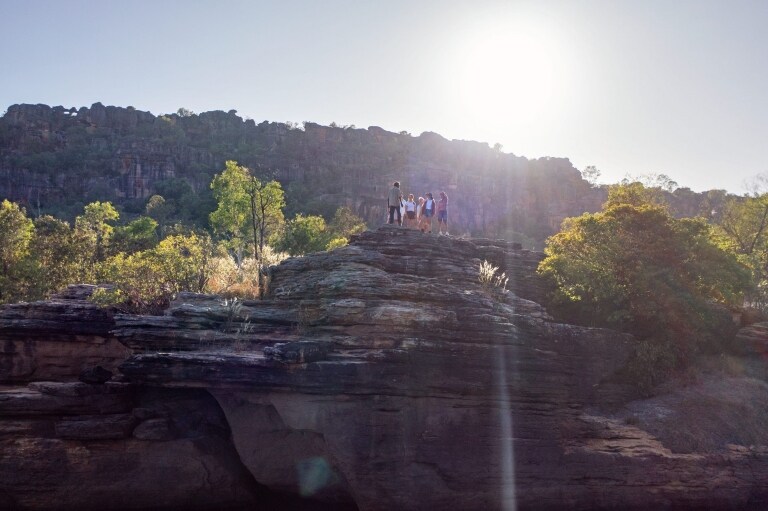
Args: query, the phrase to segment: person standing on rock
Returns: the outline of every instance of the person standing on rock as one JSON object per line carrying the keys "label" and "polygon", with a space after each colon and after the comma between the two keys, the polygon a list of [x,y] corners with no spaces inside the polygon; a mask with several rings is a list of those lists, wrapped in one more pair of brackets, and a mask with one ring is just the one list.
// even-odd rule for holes
{"label": "person standing on rock", "polygon": [[414,227],[416,224],[416,205],[413,194],[409,194],[407,200],[404,205],[405,213],[405,217],[402,224],[406,227]]}
{"label": "person standing on rock", "polygon": [[425,200],[424,197],[419,196],[416,208],[416,228],[421,230],[421,226],[423,217],[423,212]]}
{"label": "person standing on rock", "polygon": [[435,208],[435,202],[431,192],[426,194],[426,197],[422,213],[422,222],[421,229],[423,233],[427,229],[430,234],[432,231],[432,217],[434,216]]}
{"label": "person standing on rock", "polygon": [[389,213],[388,224],[394,224],[394,216],[397,212],[397,221],[398,225],[402,225],[401,209],[402,194],[399,181],[395,181],[392,188],[389,192],[388,197],[388,201]]}
{"label": "person standing on rock", "polygon": [[438,235],[449,235],[447,224],[447,209],[448,199],[447,195],[444,191],[440,191],[440,198],[437,204]]}

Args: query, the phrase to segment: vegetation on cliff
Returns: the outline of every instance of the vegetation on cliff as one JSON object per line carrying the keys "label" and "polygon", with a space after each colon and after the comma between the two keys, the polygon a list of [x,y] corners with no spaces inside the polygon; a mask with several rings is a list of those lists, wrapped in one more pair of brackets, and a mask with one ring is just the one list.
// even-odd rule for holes
{"label": "vegetation on cliff", "polygon": [[646,366],[653,366],[658,375],[690,359],[693,354],[702,350],[721,351],[736,332],[728,310],[741,307],[746,293],[753,287],[748,267],[740,261],[730,244],[717,235],[718,230],[700,218],[674,218],[666,207],[660,204],[654,190],[632,183],[613,187],[601,212],[585,214],[565,221],[561,232],[550,238],[538,271],[552,284],[550,308],[571,322],[611,327],[634,334],[642,343],[640,347]]}

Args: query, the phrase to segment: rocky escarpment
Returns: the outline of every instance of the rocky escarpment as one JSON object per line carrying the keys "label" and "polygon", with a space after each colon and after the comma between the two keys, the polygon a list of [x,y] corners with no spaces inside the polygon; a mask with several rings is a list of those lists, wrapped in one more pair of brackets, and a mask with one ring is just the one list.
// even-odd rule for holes
{"label": "rocky escarpment", "polygon": [[178,215],[188,221],[199,213],[204,222],[210,210],[199,212],[210,205],[205,199],[213,175],[222,171],[225,160],[235,160],[254,169],[270,169],[266,176],[277,178],[288,192],[290,206],[304,213],[332,215],[338,206],[346,205],[372,225],[379,225],[387,212],[386,193],[394,180],[402,181],[404,191],[418,195],[446,190],[451,198],[454,231],[499,235],[522,233],[539,241],[556,230],[563,218],[599,209],[606,192],[591,187],[566,158],[528,159],[492,149],[487,143],[449,140],[429,131],[418,136],[390,132],[375,126],[363,129],[306,123],[300,128],[290,124],[244,119],[233,110],[206,112],[196,115],[155,115],[131,107],[125,108],[95,104],[77,109],[42,105],[11,105],[0,121],[0,197],[18,201],[35,213],[64,211],[78,201],[109,200],[141,212],[147,197],[160,192],[180,208],[192,204],[196,207]]}
{"label": "rocky escarpment", "polygon": [[[560,509],[763,509],[768,498],[768,439],[759,424],[759,403],[768,402],[768,385],[743,374],[698,383],[641,401],[611,378],[630,356],[633,339],[617,332],[558,324],[537,304],[542,292],[534,271],[541,256],[505,242],[437,237],[390,227],[359,235],[350,246],[287,261],[272,270],[269,295],[261,301],[226,301],[214,296],[184,294],[161,316],[114,315],[105,336],[129,346],[132,353],[120,366],[121,375],[106,383],[18,383],[0,396],[0,439],[9,461],[0,464],[0,497],[20,509],[47,509],[54,497],[78,507],[84,499],[67,501],[70,481],[80,480],[92,506],[146,509],[151,501],[160,509],[230,505],[258,505],[262,486],[333,506],[366,509]],[[0,329],[1,336],[43,336],[33,331],[44,324],[29,319],[51,305],[42,303],[5,309],[4,314],[16,314]],[[478,269],[482,260],[489,260],[509,277],[508,292],[479,284]],[[113,457],[99,463],[99,454],[121,450],[134,454],[121,479],[105,469],[99,478],[89,467],[119,468]],[[62,460],[75,460],[71,470],[49,469],[38,456],[42,445],[58,445]],[[185,484],[165,494],[157,490],[175,477]],[[748,432],[731,420],[737,410]],[[116,500],[130,491],[136,498]]]}

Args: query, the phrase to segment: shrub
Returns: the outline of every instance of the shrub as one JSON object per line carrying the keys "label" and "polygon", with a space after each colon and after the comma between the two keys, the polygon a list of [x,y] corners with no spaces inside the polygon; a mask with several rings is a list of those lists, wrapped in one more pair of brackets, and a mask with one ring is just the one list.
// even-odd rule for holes
{"label": "shrub", "polygon": [[503,271],[500,275],[496,274],[499,268],[494,266],[485,259],[480,265],[478,279],[482,286],[487,289],[491,289],[495,288],[502,291],[506,290],[506,286],[509,280]]}

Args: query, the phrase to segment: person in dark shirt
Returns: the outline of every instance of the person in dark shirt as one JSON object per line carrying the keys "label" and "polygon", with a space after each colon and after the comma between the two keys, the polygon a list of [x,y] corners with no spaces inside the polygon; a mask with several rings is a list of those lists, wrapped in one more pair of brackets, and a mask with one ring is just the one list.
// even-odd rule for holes
{"label": "person in dark shirt", "polygon": [[397,214],[397,221],[398,225],[402,225],[401,209],[402,193],[400,189],[400,182],[395,181],[392,188],[389,192],[388,197],[388,203],[389,213],[388,224],[394,224],[394,215]]}

